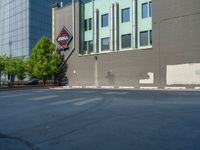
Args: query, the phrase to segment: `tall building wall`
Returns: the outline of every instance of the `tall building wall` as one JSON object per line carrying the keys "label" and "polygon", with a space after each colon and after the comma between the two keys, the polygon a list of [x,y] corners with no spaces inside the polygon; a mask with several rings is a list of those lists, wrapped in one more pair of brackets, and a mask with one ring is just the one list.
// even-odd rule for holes
{"label": "tall building wall", "polygon": [[191,1],[185,0],[180,1],[178,0],[172,0],[162,1],[156,0],[153,3],[153,49],[159,53],[159,64],[160,84],[164,87],[165,85],[170,86],[181,86],[185,85],[189,87],[192,87],[200,85],[200,58],[199,60],[200,52],[200,44],[199,40],[200,28],[200,0],[189,0]]}
{"label": "tall building wall", "polygon": [[50,39],[51,39],[52,27],[52,7],[52,0],[42,0],[44,1],[38,0],[30,0],[30,36],[30,52],[40,38],[44,35],[45,35]]}
{"label": "tall building wall", "polygon": [[52,28],[51,19],[52,14],[51,11],[52,1],[50,0],[40,1],[42,0],[9,0],[3,1],[5,0],[0,0],[0,55],[7,55],[7,56],[11,55],[14,57],[24,56],[28,56],[31,52],[31,50],[39,39],[44,35],[49,36],[47,37],[51,38],[51,26]]}
{"label": "tall building wall", "polygon": [[[141,48],[139,47],[135,49],[122,51],[121,49],[118,51],[111,51],[103,53],[84,54],[80,54],[80,44],[82,40],[81,33],[83,28],[78,20],[82,13],[78,4],[77,4],[75,16],[76,18],[76,25],[75,23],[76,31],[74,35],[76,48],[68,62],[68,69],[66,73],[69,80],[69,85],[71,86],[75,85],[90,86],[123,86],[146,87],[154,87],[165,88],[169,86],[192,88],[200,86],[200,52],[199,50],[200,44],[198,36],[200,31],[199,29],[200,25],[200,14],[199,16],[200,8],[200,0],[182,0],[181,2],[178,0],[169,0],[165,1],[157,0],[152,1],[152,28],[147,24],[139,25],[138,23],[136,27],[141,29],[137,31],[152,30],[152,48]],[[59,16],[59,20],[55,23],[56,30],[64,25],[72,32],[73,23],[69,21],[72,17],[70,13],[72,8],[69,6],[58,9],[55,13],[55,17]],[[148,1],[138,0],[142,3]],[[69,49],[66,53],[70,53]],[[140,13],[139,8],[137,12]],[[57,36],[58,32],[54,35]],[[148,42],[150,44],[150,38]],[[150,17],[146,19],[151,19]]]}
{"label": "tall building wall", "polygon": [[28,50],[29,48],[29,1],[25,0],[11,0],[3,1],[5,0],[0,0],[0,55],[5,55],[10,56],[8,55],[17,56],[24,56],[29,54]]}

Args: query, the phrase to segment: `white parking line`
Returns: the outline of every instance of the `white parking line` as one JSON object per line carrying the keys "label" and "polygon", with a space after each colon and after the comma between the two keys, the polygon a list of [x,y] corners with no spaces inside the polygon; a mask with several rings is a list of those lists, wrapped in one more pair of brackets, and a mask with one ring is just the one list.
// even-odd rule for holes
{"label": "white parking line", "polygon": [[74,103],[75,105],[79,106],[83,105],[96,101],[103,100],[103,98],[94,98],[80,102]]}
{"label": "white parking line", "polygon": [[79,93],[86,94],[96,93],[96,91],[82,91]]}
{"label": "white parking line", "polygon": [[116,92],[106,92],[102,94],[109,95],[113,95],[118,93]]}
{"label": "white parking line", "polygon": [[74,98],[76,99],[66,100],[60,101],[51,103],[48,105],[55,105],[66,104],[78,101],[86,100],[86,98]]}
{"label": "white parking line", "polygon": [[120,95],[125,95],[129,93],[127,92],[120,92],[116,94]]}
{"label": "white parking line", "polygon": [[37,101],[38,99],[38,101],[41,100],[45,100],[53,98],[56,98],[60,96],[56,95],[49,95],[51,96],[46,96],[34,98],[30,98],[27,100],[33,100]]}

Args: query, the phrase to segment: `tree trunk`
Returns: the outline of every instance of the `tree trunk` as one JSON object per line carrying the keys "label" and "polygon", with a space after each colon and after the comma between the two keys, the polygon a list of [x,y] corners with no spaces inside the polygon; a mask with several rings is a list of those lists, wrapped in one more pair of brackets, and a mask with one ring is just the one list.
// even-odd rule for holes
{"label": "tree trunk", "polygon": [[0,71],[0,86],[2,86],[2,80],[1,82],[2,77],[2,73]]}
{"label": "tree trunk", "polygon": [[44,76],[43,81],[44,87],[46,84],[46,78]]}

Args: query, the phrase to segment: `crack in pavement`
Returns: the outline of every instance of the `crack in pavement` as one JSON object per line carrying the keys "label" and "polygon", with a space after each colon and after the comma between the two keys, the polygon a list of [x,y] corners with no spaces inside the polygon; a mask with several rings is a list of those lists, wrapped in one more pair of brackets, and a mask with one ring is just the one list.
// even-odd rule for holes
{"label": "crack in pavement", "polygon": [[25,145],[32,150],[42,150],[38,147],[37,147],[28,141],[25,140],[19,137],[16,137],[4,134],[0,133],[0,139],[4,139],[15,140],[19,142],[24,145]]}

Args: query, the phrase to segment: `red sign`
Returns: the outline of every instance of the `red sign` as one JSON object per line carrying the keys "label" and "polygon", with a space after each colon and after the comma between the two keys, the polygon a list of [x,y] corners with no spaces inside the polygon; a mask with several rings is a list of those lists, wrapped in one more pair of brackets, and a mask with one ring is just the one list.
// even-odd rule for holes
{"label": "red sign", "polygon": [[61,31],[56,40],[57,40],[57,41],[60,45],[62,47],[67,47],[70,43],[73,38],[72,34],[65,28],[67,27],[63,27]]}

